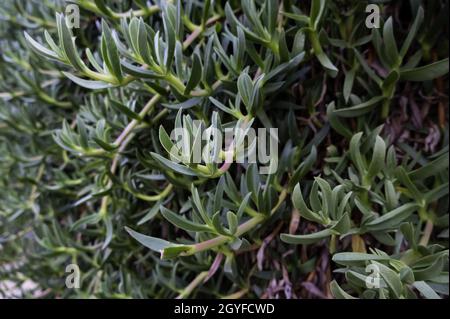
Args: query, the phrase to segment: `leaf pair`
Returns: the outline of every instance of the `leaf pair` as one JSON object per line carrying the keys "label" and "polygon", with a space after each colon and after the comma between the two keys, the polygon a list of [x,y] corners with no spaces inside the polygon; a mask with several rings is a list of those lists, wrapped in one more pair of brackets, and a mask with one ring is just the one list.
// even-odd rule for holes
{"label": "leaf pair", "polygon": [[384,141],[380,136],[376,135],[375,138],[375,142],[373,145],[373,149],[372,156],[370,161],[364,156],[361,150],[361,139],[364,133],[360,132],[352,136],[350,142],[349,151],[349,155],[353,163],[356,167],[360,175],[362,188],[363,187],[370,189],[373,180],[381,170],[385,167],[386,149],[386,145]]}
{"label": "leaf pair", "polygon": [[334,111],[335,114],[342,117],[357,117],[369,112],[381,103],[383,107],[381,114],[383,118],[387,117],[389,109],[390,102],[394,95],[398,81],[416,81],[420,82],[429,81],[442,76],[449,72],[449,62],[448,58],[423,66],[417,67],[422,56],[421,50],[416,52],[407,63],[404,63],[404,58],[410,47],[414,38],[416,35],[422,22],[424,14],[422,7],[419,7],[415,20],[400,50],[398,48],[395,38],[393,28],[393,20],[391,16],[385,23],[383,29],[383,35],[382,37],[377,29],[373,29],[372,36],[372,40],[378,56],[382,64],[388,70],[386,78],[382,79],[373,71],[359,52],[354,48],[355,55],[362,68],[367,74],[379,87],[381,94],[373,97],[359,104],[349,107],[341,108]]}
{"label": "leaf pair", "polygon": [[[439,280],[443,270],[442,260],[448,255],[448,250],[439,251],[435,253],[426,252],[430,255],[423,257],[413,257],[412,261],[410,260],[412,251],[408,250],[400,254],[400,256],[389,256],[381,251],[375,250],[372,254],[360,253],[337,253],[332,258],[335,263],[348,267],[343,269],[339,269],[336,271],[344,273],[348,284],[364,298],[416,298],[413,288],[417,289],[421,295],[428,299],[441,299],[432,287],[439,287],[430,281],[426,282],[425,280]],[[336,282],[331,283],[331,289],[334,296],[338,298],[349,299],[353,299],[354,297],[341,288]],[[448,277],[444,282],[448,283]],[[406,260],[407,264],[401,260]]]}
{"label": "leaf pair", "polygon": [[349,209],[350,199],[352,196],[352,192],[345,193],[345,187],[342,185],[336,186],[333,190],[325,179],[316,177],[311,189],[309,197],[309,202],[312,209],[308,208],[305,202],[301,191],[300,184],[295,187],[292,195],[292,199],[294,206],[299,212],[300,216],[328,227],[324,230],[308,235],[296,235],[282,234],[281,239],[287,243],[296,244],[310,244],[333,235],[338,235],[345,234],[350,230],[351,224],[350,216],[351,210]]}
{"label": "leaf pair", "polygon": [[51,50],[48,49],[41,45],[33,39],[25,32],[25,37],[33,50],[38,54],[46,58],[54,59],[64,63],[70,65],[83,75],[94,80],[87,80],[68,72],[63,72],[67,77],[79,85],[86,88],[93,89],[104,89],[121,83],[124,77],[117,47],[112,35],[111,31],[105,21],[102,21],[102,27],[101,52],[105,66],[103,69],[88,48],[86,51],[86,55],[89,61],[96,71],[93,71],[86,66],[76,49],[74,38],[65,18],[63,14],[56,14],[57,28],[59,40],[59,47],[46,30],[45,35],[45,39]]}

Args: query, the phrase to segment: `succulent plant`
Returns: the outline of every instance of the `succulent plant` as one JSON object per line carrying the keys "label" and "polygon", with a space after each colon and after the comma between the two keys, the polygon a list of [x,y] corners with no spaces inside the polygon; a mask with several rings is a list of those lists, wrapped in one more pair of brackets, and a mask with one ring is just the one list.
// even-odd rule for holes
{"label": "succulent plant", "polygon": [[[365,1],[220,0],[32,1],[13,0],[0,4],[0,254],[0,296],[35,298],[380,298],[448,298],[448,70],[448,1]],[[365,7],[373,2],[380,8],[381,28],[368,28]],[[75,265],[80,272],[79,290],[67,286],[67,265]]]}

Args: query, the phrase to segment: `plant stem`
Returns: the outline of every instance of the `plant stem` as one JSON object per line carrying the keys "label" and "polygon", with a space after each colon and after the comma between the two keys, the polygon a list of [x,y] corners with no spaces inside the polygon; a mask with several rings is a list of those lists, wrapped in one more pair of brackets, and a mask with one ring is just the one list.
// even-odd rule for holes
{"label": "plant stem", "polygon": [[29,203],[29,207],[32,208],[35,200],[38,196],[37,192],[38,188],[37,184],[41,179],[43,175],[45,167],[44,163],[40,163],[42,164],[39,166],[36,178],[36,184],[33,185],[31,191],[28,201]]}
{"label": "plant stem", "polygon": [[248,292],[248,288],[247,288],[240,290],[232,294],[223,297],[220,299],[239,299]]}
{"label": "plant stem", "polygon": [[331,235],[329,250],[329,251],[331,255],[335,253],[336,251],[336,244],[337,246],[336,239],[336,235]]}
{"label": "plant stem", "polygon": [[[253,217],[239,226],[238,227],[234,237],[242,236],[242,235],[251,230],[260,224],[274,213],[277,212],[276,211],[283,202],[287,195],[287,189],[283,189],[279,197],[277,204],[273,207],[269,216],[261,214],[257,216]],[[232,238],[228,236],[221,235],[203,242],[196,244],[192,245],[189,250],[181,254],[181,256],[185,256],[190,255],[206,250],[216,247],[225,243],[231,240]]]}
{"label": "plant stem", "polygon": [[200,284],[201,284],[208,274],[208,271],[203,271],[195,277],[193,281],[181,291],[181,293],[175,298],[178,299],[183,299],[189,296],[196,287]]}
{"label": "plant stem", "polygon": [[432,221],[429,218],[426,223],[424,231],[422,236],[419,242],[419,245],[426,246],[427,246],[432,232],[434,226]]}
{"label": "plant stem", "polygon": [[386,119],[388,117],[389,113],[390,103],[390,99],[387,99],[383,101],[381,115],[382,119]]}
{"label": "plant stem", "polygon": [[208,26],[214,23],[223,17],[220,15],[216,15],[207,20],[204,26],[199,26],[191,25],[192,33],[184,40],[183,45],[183,50],[187,49],[192,43],[197,38],[204,32],[206,26]]}
{"label": "plant stem", "polygon": [[[133,119],[122,132],[119,136],[115,141],[114,144],[119,145],[123,144],[122,143],[125,139],[130,133],[141,121],[142,120]],[[161,98],[161,95],[157,94],[150,99],[144,107],[139,114],[139,117],[142,118],[152,109]]]}
{"label": "plant stem", "polygon": [[[112,162],[110,170],[111,174],[115,174],[121,154],[129,143],[133,138],[135,134],[131,132],[140,122],[140,120],[132,120],[125,129],[119,136],[113,144],[120,145],[117,152],[114,156]],[[139,114],[140,118],[143,118],[148,111],[154,107],[161,97],[159,94],[152,97],[149,101],[144,107]],[[109,200],[109,196],[105,194],[102,198],[100,209],[100,215],[103,219],[107,213],[107,208]],[[111,179],[108,183],[107,188],[112,187],[112,182]]]}
{"label": "plant stem", "polygon": [[[229,241],[232,237],[221,235],[206,241],[193,245],[192,248],[185,253],[180,255],[191,255],[223,244]],[[235,236],[238,237],[244,234],[258,225],[265,219],[265,216],[261,215],[254,217],[240,225],[237,229]]]}
{"label": "plant stem", "polygon": [[183,50],[184,50],[191,45],[194,40],[203,32],[203,29],[201,27],[197,27],[185,40],[183,43]]}
{"label": "plant stem", "polygon": [[132,17],[147,16],[152,15],[160,10],[159,6],[155,5],[153,5],[144,9],[136,10],[131,10],[127,12],[119,13],[114,13],[114,18],[118,18],[119,19],[123,17]]}
{"label": "plant stem", "polygon": [[126,185],[124,183],[123,187],[132,194],[136,197],[142,200],[147,201],[157,201],[165,197],[170,193],[173,188],[173,185],[169,183],[161,192],[155,195],[147,195],[139,193],[133,193],[131,189]]}

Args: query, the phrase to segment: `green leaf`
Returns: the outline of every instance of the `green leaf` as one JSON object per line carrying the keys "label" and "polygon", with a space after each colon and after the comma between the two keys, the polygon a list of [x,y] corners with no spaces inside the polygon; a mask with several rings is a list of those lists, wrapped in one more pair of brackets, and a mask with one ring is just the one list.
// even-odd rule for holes
{"label": "green leaf", "polygon": [[202,15],[202,25],[205,25],[208,19],[208,18],[210,11],[211,0],[206,0],[204,3],[204,5]]}
{"label": "green leaf", "polygon": [[102,68],[97,60],[94,56],[92,52],[89,48],[86,48],[85,51],[86,55],[88,59],[88,60],[98,73],[102,73],[104,72],[103,68]]}
{"label": "green leaf", "polygon": [[282,74],[285,75],[285,73],[296,67],[303,60],[305,52],[301,52],[296,56],[289,61],[281,64],[276,67],[266,74],[263,79],[263,83],[266,83],[277,76]]}
{"label": "green leaf", "polygon": [[269,34],[273,34],[275,30],[276,26],[277,19],[278,13],[278,1],[276,0],[268,0],[266,3],[267,21],[268,19],[267,27]]}
{"label": "green leaf", "polygon": [[408,177],[412,180],[416,181],[426,179],[426,178],[440,173],[449,167],[449,154],[447,151],[445,154],[415,170],[408,173]]}
{"label": "green leaf", "polygon": [[144,246],[152,250],[161,254],[162,259],[175,257],[184,252],[188,251],[191,247],[184,245],[180,245],[169,242],[162,239],[144,235],[135,231],[130,228],[125,226],[125,230],[136,240]]}
{"label": "green leaf", "polygon": [[414,21],[412,26],[411,27],[403,44],[401,48],[400,53],[401,58],[403,58],[406,54],[412,42],[416,35],[419,28],[422,23],[424,16],[424,11],[422,7],[419,7]]}
{"label": "green leaf", "polygon": [[355,69],[352,68],[352,69],[345,74],[345,77],[343,89],[343,93],[346,104],[347,103],[349,98],[352,91],[355,75]]}
{"label": "green leaf", "polygon": [[382,96],[375,96],[367,101],[357,105],[350,107],[335,110],[334,113],[339,116],[344,117],[357,117],[365,114],[369,112],[376,107],[376,105],[384,99],[384,97]]}
{"label": "green leaf", "polygon": [[161,144],[164,148],[170,155],[172,159],[172,157],[179,161],[181,161],[181,156],[179,156],[180,151],[178,147],[174,145],[174,144],[167,133],[163,126],[161,125],[159,129],[159,140]]}
{"label": "green leaf", "polygon": [[161,105],[170,109],[178,110],[181,109],[189,109],[197,105],[199,105],[202,103],[203,99],[203,97],[196,97],[192,98],[182,102],[173,104],[167,103],[161,103]]}
{"label": "green leaf", "polygon": [[344,213],[336,224],[332,227],[330,228],[340,234],[344,234],[348,232],[350,229],[351,225],[351,221],[349,216],[348,213]]}
{"label": "green leaf", "polygon": [[148,211],[137,223],[138,226],[143,224],[150,220],[151,220],[156,216],[160,209],[161,205],[161,200],[160,200],[156,202]]}
{"label": "green leaf", "polygon": [[234,75],[238,75],[237,71],[235,69],[232,64],[230,59],[224,50],[218,38],[217,34],[214,34],[214,50],[215,52],[218,56],[220,60],[228,70],[229,71],[233,73]]}
{"label": "green leaf", "polygon": [[227,220],[230,234],[235,234],[238,226],[238,220],[237,216],[233,212],[229,211],[227,213]]}
{"label": "green leaf", "polygon": [[381,87],[382,83],[382,80],[376,74],[369,66],[367,62],[363,56],[357,51],[359,50],[354,49],[353,53],[354,52],[357,59],[360,64],[363,68],[364,70],[367,74],[377,85]]}
{"label": "green leaf", "polygon": [[[380,243],[387,246],[392,246],[396,245],[396,240],[390,235],[388,231],[370,231],[371,235]],[[396,229],[398,227],[397,225]]]}
{"label": "green leaf", "polygon": [[320,49],[320,51],[318,51],[315,53],[317,58],[322,66],[328,71],[331,77],[336,77],[338,73],[338,69],[337,68],[331,61],[327,55]]}
{"label": "green leaf", "polygon": [[417,248],[417,240],[415,231],[414,227],[412,223],[403,223],[402,225],[401,223],[400,229],[403,234],[405,238],[408,242],[413,248],[415,251]]}
{"label": "green leaf", "polygon": [[423,296],[427,299],[443,299],[424,281],[415,281],[413,285],[420,293]]}
{"label": "green leaf", "polygon": [[[162,15],[165,38],[167,47],[166,46],[165,57],[164,62],[166,70],[170,70],[174,59],[174,55],[176,42],[176,36],[175,32],[174,27],[170,21],[169,20],[167,12],[165,12],[167,13]],[[166,8],[166,11],[168,11],[168,8]]]}
{"label": "green leaf", "polygon": [[338,73],[338,69],[336,67],[331,61],[326,54],[325,54],[321,45],[319,37],[315,30],[314,30],[310,28],[305,28],[305,30],[308,34],[314,53],[317,58],[322,66],[326,69],[327,73],[332,77],[336,77]]}
{"label": "green leaf", "polygon": [[409,217],[412,213],[418,209],[419,205],[412,203],[407,203],[397,208],[366,224],[365,225],[366,228],[371,231],[385,230],[395,228],[403,221]]}
{"label": "green leaf", "polygon": [[163,78],[163,75],[159,74],[156,73],[137,66],[135,66],[123,60],[122,59],[121,64],[122,66],[124,71],[129,74],[136,77],[146,79],[158,79]]}
{"label": "green leaf", "polygon": [[103,35],[102,41],[104,41],[106,48],[107,60],[107,64],[109,67],[109,72],[115,76],[118,80],[120,82],[123,78],[122,74],[122,70],[119,56],[116,44],[112,36],[110,28],[104,20],[102,20],[102,27]]}
{"label": "green leaf", "polygon": [[343,290],[335,280],[333,280],[330,284],[330,289],[334,297],[338,299],[359,299],[352,296]]}
{"label": "green leaf", "polygon": [[244,11],[245,15],[251,23],[252,25],[252,29],[256,31],[256,32],[261,38],[265,38],[266,35],[265,30],[258,15],[258,12],[255,5],[254,0],[249,0],[241,3],[242,9]]}
{"label": "green leaf", "polygon": [[395,175],[399,180],[408,190],[411,194],[418,202],[423,198],[423,194],[417,188],[411,180],[405,170],[402,166],[399,166],[395,171]]}
{"label": "green leaf", "polygon": [[237,85],[238,91],[241,97],[242,101],[248,110],[251,110],[253,107],[252,103],[251,105],[252,100],[253,90],[253,85],[252,81],[250,77],[247,73],[242,73],[239,77],[237,83]]}
{"label": "green leaf", "polygon": [[333,254],[332,260],[336,263],[346,266],[361,266],[366,264],[366,262],[371,261],[388,261],[390,260],[389,256],[369,254],[365,253],[349,253],[345,252],[343,253],[338,253],[334,255]]}
{"label": "green leaf", "polygon": [[156,153],[152,152],[151,153],[152,157],[159,162],[164,166],[178,173],[190,176],[196,176],[199,174],[190,168],[183,165],[178,164],[171,161]]}
{"label": "green leaf", "polygon": [[289,59],[289,52],[286,41],[286,35],[284,30],[282,30],[279,35],[278,38],[278,48],[280,59],[282,62],[290,60]]}
{"label": "green leaf", "polygon": [[212,225],[211,220],[209,216],[205,210],[203,206],[202,202],[200,198],[199,193],[196,187],[192,183],[191,187],[192,201],[194,205],[194,207],[198,212],[203,220],[207,225]]}
{"label": "green leaf", "polygon": [[73,231],[77,230],[81,228],[86,225],[91,225],[96,224],[100,222],[102,218],[99,213],[94,213],[96,214],[86,215],[84,216],[79,219],[70,226],[70,230]]}
{"label": "green leaf", "polygon": [[106,15],[108,17],[113,17],[113,14],[111,10],[106,6],[104,1],[102,0],[94,0],[94,2],[96,6],[102,14]]}
{"label": "green leaf", "polygon": [[312,0],[311,4],[310,17],[310,23],[311,27],[315,30],[317,30],[319,24],[324,11],[325,10],[326,0]]}
{"label": "green leaf", "polygon": [[50,50],[43,46],[32,38],[26,31],[24,31],[24,35],[31,49],[39,55],[50,59],[59,60],[58,56],[54,51]]}
{"label": "green leaf", "polygon": [[291,55],[295,56],[303,52],[305,47],[305,34],[304,30],[300,29],[296,32],[296,33],[294,38],[291,53]]}
{"label": "green leaf", "polygon": [[216,106],[221,110],[228,114],[235,115],[235,111],[230,108],[226,107],[226,106],[216,99],[212,97],[209,97],[209,100]]}
{"label": "green leaf", "polygon": [[74,82],[78,85],[82,87],[94,90],[97,90],[114,87],[110,84],[102,81],[96,81],[86,80],[78,77],[70,73],[66,72],[62,72],[65,76]]}
{"label": "green leaf", "polygon": [[326,200],[323,197],[321,202],[321,197],[319,195],[319,189],[318,191],[319,186],[318,181],[314,180],[311,190],[310,189],[309,200],[310,206],[313,211],[322,216],[323,216],[323,206],[327,206],[326,202],[325,204],[321,203]]}
{"label": "green leaf", "polygon": [[47,30],[44,30],[44,36],[47,43],[54,52],[55,53],[60,57],[62,56],[62,52],[60,48],[58,47],[50,34]]}
{"label": "green leaf", "polygon": [[211,230],[208,226],[193,222],[179,215],[168,209],[163,206],[161,206],[160,210],[164,218],[177,227],[187,231],[196,232],[211,232]]}
{"label": "green leaf", "polygon": [[282,241],[291,244],[302,244],[306,245],[314,243],[326,238],[330,237],[333,233],[333,231],[329,229],[325,229],[323,230],[315,233],[304,235],[281,234],[280,237]]}
{"label": "green leaf", "polygon": [[[152,52],[153,43],[149,41],[149,37],[147,31],[144,21],[140,18],[141,19],[133,19],[130,23],[130,36],[134,45],[135,51],[140,55],[144,62],[150,65],[154,64],[154,58],[157,52]],[[157,38],[156,41],[160,41]]]}
{"label": "green leaf", "polygon": [[404,267],[400,269],[400,278],[403,283],[412,284],[415,280],[413,272],[411,268],[407,266],[404,266]]}
{"label": "green leaf", "polygon": [[395,189],[394,184],[391,180],[387,179],[385,179],[384,184],[385,195],[386,201],[386,206],[387,210],[391,210],[398,206],[398,197],[399,197]]}
{"label": "green leaf", "polygon": [[400,71],[400,79],[404,81],[415,81],[422,82],[432,80],[439,77],[443,76],[449,72],[449,59],[447,58],[437,62],[424,66],[412,69],[404,70]]}
{"label": "green leaf", "polygon": [[222,226],[221,217],[221,213],[222,212],[218,211],[213,215],[212,220],[212,224],[215,231],[219,234],[225,236],[230,236],[231,234]]}
{"label": "green leaf", "polygon": [[297,14],[286,12],[281,12],[281,14],[291,19],[302,23],[303,24],[310,24],[310,19],[307,15]]}
{"label": "green leaf", "polygon": [[392,292],[393,292],[396,298],[400,298],[402,294],[403,289],[403,285],[398,274],[394,271],[388,267],[382,264],[375,261],[372,261],[372,265],[373,264],[378,267],[379,273]]}
{"label": "green leaf", "polygon": [[93,136],[92,138],[97,145],[104,149],[104,150],[108,152],[112,152],[116,150],[120,146],[112,144],[106,142],[100,138]]}
{"label": "green leaf", "polygon": [[235,56],[234,54],[236,67],[237,70],[242,69],[245,62],[246,44],[245,35],[242,29],[243,28],[238,27],[237,30],[238,37],[237,38],[237,46]]}
{"label": "green leaf", "polygon": [[329,122],[331,126],[336,132],[350,140],[353,135],[352,133],[348,128],[348,126],[342,123],[338,116],[337,116],[335,111],[336,111],[335,103],[334,101],[327,105],[327,117]]}
{"label": "green leaf", "polygon": [[317,183],[319,186],[321,191],[322,205],[322,211],[324,215],[324,216],[329,217],[330,209],[331,211],[334,207],[331,206],[332,202],[332,192],[331,187],[328,182],[323,179],[319,177],[315,177],[314,179]]}
{"label": "green leaf", "polygon": [[415,279],[419,281],[424,280],[431,280],[435,277],[436,277],[442,272],[444,264],[444,260],[443,256],[441,256],[435,260],[432,264],[427,267],[418,269],[417,270],[414,266],[413,271]]}
{"label": "green leaf", "polygon": [[137,113],[133,111],[128,107],[117,101],[113,99],[110,99],[111,104],[113,107],[115,109],[121,113],[125,114],[128,118],[138,120],[138,121],[142,120],[138,113]]}
{"label": "green leaf", "polygon": [[317,150],[315,146],[313,146],[310,153],[301,163],[294,172],[291,177],[289,183],[288,188],[290,189],[294,188],[296,184],[300,181],[300,179],[308,173],[311,169],[315,163],[317,158]]}
{"label": "green leaf", "polygon": [[77,117],[77,125],[79,136],[79,138],[80,144],[83,149],[87,149],[89,147],[88,142],[89,139],[86,127],[83,121],[80,117]]}
{"label": "green leaf", "polygon": [[383,168],[385,166],[385,162],[386,146],[384,141],[381,137],[377,135],[374,147],[372,159],[367,173],[367,178],[371,179],[377,175]]}
{"label": "green leaf", "polygon": [[251,192],[247,194],[246,194],[239,206],[237,213],[238,220],[239,219],[242,217],[242,216],[244,212],[247,207],[250,207],[248,203],[252,194]]}
{"label": "green leaf", "polygon": [[385,47],[386,52],[385,50],[386,56],[388,57],[391,66],[396,66],[399,62],[399,54],[396,42],[393,31],[393,21],[392,17],[388,17],[390,18],[385,22],[383,30],[383,40]]}
{"label": "green leaf", "polygon": [[300,184],[297,184],[294,189],[292,196],[292,199],[294,207],[299,210],[300,215],[309,220],[312,221],[319,223],[323,223],[324,222],[322,218],[316,213],[312,211],[307,207],[305,202],[304,201],[303,196],[301,192]]}
{"label": "green leaf", "polygon": [[350,157],[353,163],[357,168],[361,175],[365,174],[366,168],[366,164],[362,156],[360,149],[360,141],[362,137],[363,132],[359,132],[352,137],[350,141],[350,145],[349,149]]}
{"label": "green leaf", "polygon": [[56,15],[60,45],[62,45],[63,50],[68,60],[72,65],[75,68],[79,71],[83,71],[87,69],[86,65],[83,62],[79,56],[76,50],[70,29],[67,26],[64,16],[61,13]]}
{"label": "green leaf", "polygon": [[256,197],[259,193],[260,186],[259,188],[260,181],[259,176],[257,170],[257,166],[254,164],[250,164],[247,170],[246,175],[246,181],[248,190],[252,193],[254,197],[254,201],[256,201]]}
{"label": "green leaf", "polygon": [[432,190],[426,193],[425,192],[424,198],[427,203],[431,203],[436,201],[445,196],[448,194],[449,194],[449,183],[447,182],[438,186]]}
{"label": "green leaf", "polygon": [[194,54],[193,64],[191,70],[191,74],[188,82],[186,85],[184,93],[186,95],[188,95],[192,89],[193,89],[197,86],[201,79],[202,70],[202,66],[198,54]]}

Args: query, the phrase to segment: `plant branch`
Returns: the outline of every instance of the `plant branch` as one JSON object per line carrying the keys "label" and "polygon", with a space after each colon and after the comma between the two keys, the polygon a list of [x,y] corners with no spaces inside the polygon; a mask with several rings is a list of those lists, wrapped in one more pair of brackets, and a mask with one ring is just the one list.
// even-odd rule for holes
{"label": "plant branch", "polygon": [[[251,230],[260,224],[274,213],[284,201],[287,195],[287,189],[283,189],[279,197],[276,205],[272,209],[270,215],[265,215],[261,214],[257,216],[253,217],[239,226],[238,227],[235,234],[235,237],[239,237]],[[189,250],[181,254],[181,256],[185,256],[190,255],[206,250],[216,247],[225,243],[233,239],[232,237],[222,235],[197,244],[193,244]]]}
{"label": "plant branch", "polygon": [[189,285],[184,288],[181,292],[176,298],[177,299],[183,299],[189,296],[196,287],[203,282],[203,280],[207,277],[208,273],[208,271],[204,271],[200,273],[199,273]]}

